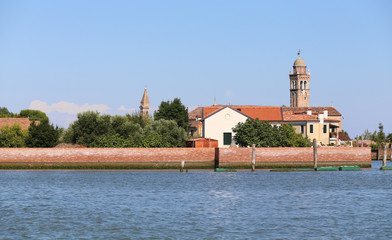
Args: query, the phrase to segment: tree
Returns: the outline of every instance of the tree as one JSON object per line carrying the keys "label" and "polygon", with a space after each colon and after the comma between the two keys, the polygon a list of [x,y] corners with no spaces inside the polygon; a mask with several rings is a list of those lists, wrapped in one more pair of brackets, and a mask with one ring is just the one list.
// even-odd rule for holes
{"label": "tree", "polygon": [[86,112],[78,114],[77,120],[71,124],[69,128],[64,133],[62,137],[62,141],[84,145],[90,147],[136,147],[140,145],[143,131],[139,124],[129,120],[128,116],[119,116],[101,115],[97,112]]}
{"label": "tree", "polygon": [[64,140],[68,142],[76,143],[81,145],[90,146],[94,145],[93,143],[98,137],[102,135],[109,134],[111,130],[111,126],[110,122],[111,118],[110,115],[101,115],[97,112],[89,111],[87,112],[79,113],[77,116],[77,121],[73,122],[65,134]]}
{"label": "tree", "polygon": [[392,142],[392,133],[390,133],[389,135],[388,133],[387,139],[391,144]]}
{"label": "tree", "polygon": [[385,134],[383,130],[384,128],[382,124],[383,123],[379,123],[379,130],[376,136],[376,139],[377,145],[381,145],[382,143],[386,142],[386,138]]}
{"label": "tree", "polygon": [[25,147],[25,140],[27,136],[27,131],[23,130],[19,124],[15,124],[12,126],[4,126],[0,131],[0,147],[7,148],[16,148]]}
{"label": "tree", "polygon": [[49,120],[49,119],[45,113],[41,111],[37,110],[25,109],[26,110],[21,110],[19,115],[22,117],[25,117],[30,119],[30,121],[40,121]]}
{"label": "tree", "polygon": [[128,121],[139,124],[141,128],[143,128],[152,122],[152,119],[150,115],[142,116],[139,111],[139,113],[129,114],[126,115],[126,116],[128,119]]}
{"label": "tree", "polygon": [[258,147],[302,147],[311,146],[310,140],[306,138],[303,138],[301,134],[297,134],[292,124],[282,125],[281,127],[273,126],[266,121],[261,121],[258,119],[255,120],[247,119],[245,123],[239,123],[232,129],[235,134],[234,139],[237,144],[241,147],[248,147],[254,144]]}
{"label": "tree", "polygon": [[14,118],[19,116],[20,115],[11,112],[5,107],[0,107],[0,118]]}
{"label": "tree", "polygon": [[56,146],[58,144],[59,136],[60,133],[59,128],[49,124],[49,120],[45,119],[44,119],[38,124],[34,121],[30,124],[29,128],[28,135],[25,142],[27,147],[33,147],[37,148],[52,147]]}
{"label": "tree", "polygon": [[162,101],[160,105],[158,110],[154,113],[154,119],[157,120],[163,119],[168,120],[174,120],[177,124],[177,125],[181,127],[187,131],[188,129],[188,124],[189,120],[188,113],[188,109],[182,104],[180,98],[176,98],[172,101]]}
{"label": "tree", "polygon": [[185,147],[187,135],[186,131],[181,127],[180,128],[174,120],[166,120],[163,119],[154,121],[144,129],[144,133],[143,135],[141,147]]}

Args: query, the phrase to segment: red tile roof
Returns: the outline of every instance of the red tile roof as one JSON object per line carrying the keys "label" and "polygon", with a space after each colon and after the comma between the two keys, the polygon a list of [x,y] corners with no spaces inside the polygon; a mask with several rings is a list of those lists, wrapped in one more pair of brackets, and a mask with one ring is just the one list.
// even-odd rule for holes
{"label": "red tile roof", "polygon": [[311,109],[314,114],[314,112],[319,113],[323,113],[324,110],[328,110],[328,115],[331,116],[342,116],[342,114],[333,107],[282,107],[282,111],[283,113],[287,111],[301,112],[305,112],[309,109]]}
{"label": "red tile roof", "polygon": [[253,119],[259,118],[257,119],[264,121],[282,121],[282,115],[280,107],[270,106],[259,106],[239,105],[215,105],[217,106],[199,107],[195,109],[188,114],[190,119],[200,118],[204,118],[208,116],[216,111],[228,106],[244,114]]}
{"label": "red tile roof", "polygon": [[28,118],[0,118],[0,129],[5,126],[14,126],[12,125],[16,124],[20,125],[23,130],[28,130],[28,126],[29,127],[31,122],[30,121]]}

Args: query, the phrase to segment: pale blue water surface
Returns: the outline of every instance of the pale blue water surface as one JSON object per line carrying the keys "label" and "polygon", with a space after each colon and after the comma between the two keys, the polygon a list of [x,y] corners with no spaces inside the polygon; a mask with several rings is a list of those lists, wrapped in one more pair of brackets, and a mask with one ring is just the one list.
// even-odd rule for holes
{"label": "pale blue water surface", "polygon": [[392,171],[375,170],[380,166],[380,162],[373,162],[373,169],[353,172],[297,172],[241,171],[234,173],[215,173],[211,171],[192,171],[182,174],[177,171],[0,171],[0,239],[392,239]]}

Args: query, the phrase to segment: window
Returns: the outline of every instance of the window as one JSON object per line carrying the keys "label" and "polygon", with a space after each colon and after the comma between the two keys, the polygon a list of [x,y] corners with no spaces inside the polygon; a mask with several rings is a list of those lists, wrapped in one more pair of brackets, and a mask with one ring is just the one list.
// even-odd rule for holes
{"label": "window", "polygon": [[304,125],[301,125],[301,132],[303,135],[304,131]]}
{"label": "window", "polygon": [[313,133],[313,125],[311,123],[310,128],[310,133]]}
{"label": "window", "polygon": [[324,134],[327,133],[327,125],[324,125],[323,128],[323,132]]}
{"label": "window", "polygon": [[232,137],[232,133],[223,133],[223,137],[224,143],[222,144],[226,145],[230,145],[231,143]]}
{"label": "window", "polygon": [[237,110],[241,112],[241,108],[237,108]]}

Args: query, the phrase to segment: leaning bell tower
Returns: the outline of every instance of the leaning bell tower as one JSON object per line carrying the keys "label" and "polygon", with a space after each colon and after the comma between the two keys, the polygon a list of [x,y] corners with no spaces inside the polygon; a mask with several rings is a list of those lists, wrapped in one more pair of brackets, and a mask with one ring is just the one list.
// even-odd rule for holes
{"label": "leaning bell tower", "polygon": [[298,51],[298,59],[295,60],[292,71],[290,69],[289,79],[290,77],[290,107],[309,107],[309,98],[310,88],[309,84],[310,76],[310,71],[307,72],[306,62],[300,57],[300,51]]}

